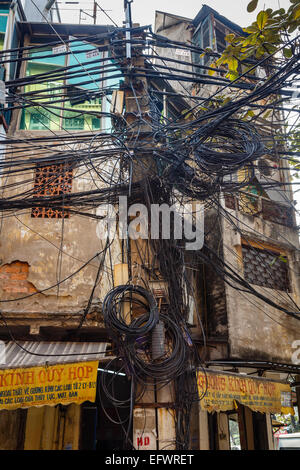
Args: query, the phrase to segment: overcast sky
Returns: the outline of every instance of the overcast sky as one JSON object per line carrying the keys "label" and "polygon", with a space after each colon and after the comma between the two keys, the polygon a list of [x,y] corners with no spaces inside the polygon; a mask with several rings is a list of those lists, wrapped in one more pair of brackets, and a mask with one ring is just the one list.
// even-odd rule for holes
{"label": "overcast sky", "polygon": [[[194,18],[204,3],[205,4],[215,9],[224,16],[243,27],[248,25],[255,19],[259,9],[270,8],[277,9],[279,5],[285,8],[290,5],[290,0],[259,0],[258,9],[250,15],[247,11],[247,6],[250,0],[208,0],[201,2],[194,0],[134,0],[132,4],[133,21],[143,25],[150,24],[154,24],[155,10],[172,13],[189,18]],[[92,14],[93,4],[93,0],[78,1],[71,5],[69,0],[67,5],[65,1],[58,1],[63,22],[74,23],[79,23],[79,10],[82,9]],[[123,6],[124,0],[99,0],[98,3],[120,27],[124,18]],[[109,19],[98,8],[97,24],[110,24]],[[94,21],[86,15],[82,15],[82,23],[91,23]]]}

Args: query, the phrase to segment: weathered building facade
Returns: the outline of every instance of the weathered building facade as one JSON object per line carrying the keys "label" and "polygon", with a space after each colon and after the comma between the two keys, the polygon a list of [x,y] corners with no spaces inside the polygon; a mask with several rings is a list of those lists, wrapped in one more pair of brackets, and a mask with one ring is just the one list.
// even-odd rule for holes
{"label": "weathered building facade", "polygon": [[[235,195],[223,193],[221,203],[226,213],[225,218],[220,215],[221,210],[207,210],[205,214],[205,230],[208,247],[218,253],[228,268],[237,272],[252,285],[258,293],[284,308],[299,303],[299,237],[290,182],[291,177],[285,161],[283,149],[278,146],[278,153],[272,159],[267,155],[257,166],[252,183]],[[280,310],[266,304],[264,300],[236,290],[235,286],[218,277],[213,267],[204,266],[202,280],[202,309],[207,327],[208,353],[210,366],[222,370],[231,370],[242,375],[257,374],[277,380],[288,377],[289,364],[292,368],[292,360],[298,335],[298,320],[286,315],[282,316]],[[185,70],[195,73],[195,83],[189,87],[191,106],[196,106],[193,97],[206,99],[210,96],[215,96],[217,88],[208,74],[209,66],[216,67],[213,63],[226,47],[226,35],[234,33],[238,35],[245,34],[241,28],[205,4],[193,20],[160,11],[156,12],[155,32],[172,40],[194,44],[209,53],[191,52],[193,67],[187,65]],[[248,418],[243,418],[240,410],[238,418],[228,412],[218,414],[215,424],[211,424],[214,419],[211,414],[208,419],[203,411],[200,420],[200,432],[212,436],[210,425],[215,427],[217,438],[204,441],[204,448],[230,449],[232,444],[228,430],[228,423],[232,418],[239,422],[241,433],[243,426],[250,439],[241,441],[242,448],[247,449],[273,448],[270,414],[262,416],[247,409]],[[272,123],[262,118],[255,123],[265,130],[266,139],[272,140]],[[230,87],[223,92],[229,99],[240,92]],[[254,423],[258,418],[265,428],[267,439],[263,438],[264,431]],[[239,172],[231,178],[243,180],[243,172]],[[184,81],[176,83],[176,91],[181,91]],[[212,84],[201,84],[201,73],[205,83],[205,76]],[[179,59],[181,50],[175,49]],[[262,438],[257,440],[256,433]]]}
{"label": "weathered building facade", "polygon": [[[205,246],[202,251],[211,264],[202,262],[191,252],[185,252],[182,262],[173,246],[148,243],[143,239],[129,241],[118,233],[111,239],[106,236],[104,221],[114,217],[106,203],[116,206],[117,195],[105,200],[106,188],[115,184],[122,195],[123,174],[128,175],[129,203],[163,203],[167,198],[154,176],[167,171],[162,160],[153,170],[153,155],[172,138],[158,136],[153,122],[166,123],[178,119],[197,97],[206,98],[215,85],[201,87],[181,82],[180,71],[194,73],[192,65],[178,65],[178,76],[172,82],[162,78],[154,67],[164,59],[155,59],[153,66],[138,52],[132,63],[139,80],[132,82],[123,53],[123,36],[111,36],[115,28],[109,26],[57,25],[20,21],[16,24],[22,38],[22,57],[14,75],[6,77],[11,107],[6,139],[2,141],[6,153],[2,179],[2,199],[7,211],[1,222],[0,271],[1,306],[0,333],[6,355],[1,364],[1,384],[9,390],[0,396],[0,449],[121,449],[125,446],[143,450],[175,449],[180,411],[176,375],[157,375],[156,364],[169,346],[180,330],[188,347],[194,342],[204,362],[197,378],[200,400],[190,404],[190,449],[229,449],[233,447],[232,426],[239,428],[241,449],[273,449],[271,414],[267,404],[258,403],[269,393],[271,410],[291,409],[290,401],[280,402],[280,397],[288,395],[287,375],[298,370],[292,363],[293,343],[297,338],[297,319],[280,313],[276,305],[288,310],[299,303],[299,247],[291,193],[288,185],[263,189],[265,181],[289,182],[289,174],[277,158],[257,170],[255,177],[241,192],[220,195],[221,209],[206,207],[204,220]],[[156,33],[178,42],[178,49],[155,48],[160,57],[187,57],[182,43],[191,43],[220,52],[226,43],[225,35],[240,28],[205,6],[193,21],[162,12],[156,14]],[[136,286],[152,293],[166,326],[170,306],[174,307],[178,288],[178,305],[188,322],[174,326],[170,323],[170,338],[157,330],[151,344],[152,361],[144,359],[148,348],[132,349],[132,341],[125,342],[124,351],[120,347],[129,327],[130,307],[134,302],[133,326],[136,330],[145,326],[136,319],[145,308],[145,291],[130,292],[130,286]],[[132,379],[134,373],[126,359],[121,367],[116,357],[120,348],[124,357],[136,355],[144,370],[149,365],[157,383],[145,390],[141,379],[133,404]],[[110,308],[108,295],[120,286],[128,292],[119,314],[123,335],[121,340],[103,315]],[[221,259],[228,273],[231,269],[255,288],[255,295],[238,289],[216,273],[214,255]],[[181,267],[187,287],[183,297],[194,297],[190,304],[179,297],[179,279],[166,277],[172,261]],[[122,410],[108,400],[110,381],[104,378],[114,374],[119,401],[127,404]],[[34,402],[18,400],[18,387],[28,385]],[[194,51],[190,56],[196,65],[209,66],[209,62]],[[178,360],[181,375],[186,364],[180,356]],[[127,436],[116,422],[127,423]],[[154,152],[149,136],[156,135]],[[128,126],[123,141],[121,137],[124,123]],[[232,178],[246,178],[242,170]],[[127,217],[132,221],[141,207]],[[137,27],[133,32],[138,39],[141,33]],[[143,334],[135,340],[143,345]],[[127,159],[118,159],[123,151]],[[26,202],[20,211],[20,199]],[[151,79],[146,80],[145,67]],[[221,391],[228,402],[222,402]]]}

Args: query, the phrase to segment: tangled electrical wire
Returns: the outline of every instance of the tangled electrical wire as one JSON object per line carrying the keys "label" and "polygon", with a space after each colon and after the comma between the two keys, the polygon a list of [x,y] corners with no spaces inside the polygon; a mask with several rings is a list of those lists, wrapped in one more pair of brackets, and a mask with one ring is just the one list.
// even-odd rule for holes
{"label": "tangled electrical wire", "polygon": [[[61,44],[61,37],[46,47],[34,45],[0,52],[0,65],[32,66],[55,57],[55,63],[45,71],[6,79],[7,103],[5,110],[8,120],[17,113],[22,112],[23,130],[0,137],[0,144],[6,146],[6,157],[0,160],[2,182],[0,208],[3,224],[17,215],[33,216],[49,209],[98,221],[102,219],[96,210],[103,204],[118,205],[120,195],[134,202],[145,202],[149,211],[152,204],[171,204],[177,201],[182,208],[187,201],[198,200],[216,214],[216,227],[221,217],[242,235],[240,224],[220,201],[224,193],[239,198],[256,180],[260,163],[268,158],[277,166],[278,173],[288,169],[290,160],[297,157],[297,152],[284,148],[288,138],[281,128],[280,118],[275,133],[260,117],[261,111],[281,112],[284,106],[290,113],[292,108],[290,87],[299,75],[299,46],[295,39],[295,53],[283,66],[267,65],[273,72],[264,79],[247,73],[232,82],[224,77],[224,70],[209,65],[193,64],[192,55],[205,53],[215,59],[219,54],[154,34],[150,27],[130,28],[133,65],[126,58],[123,29],[112,28],[104,34],[65,40],[66,50],[60,53],[50,49]],[[188,262],[181,243],[174,239],[148,241],[155,258],[150,263],[145,254],[140,255],[143,273],[155,273],[167,283],[167,311],[160,309],[150,289],[147,276],[143,279],[145,288],[135,284],[132,275],[128,284],[115,287],[103,298],[102,309],[105,325],[113,340],[117,356],[104,368],[116,373],[101,373],[101,391],[116,409],[116,417],[106,416],[122,426],[128,443],[134,407],[148,390],[156,390],[174,382],[174,405],[176,425],[176,446],[180,449],[188,449],[192,405],[200,400],[197,388],[197,370],[206,364],[191,336],[188,313],[196,296],[184,269]],[[206,266],[237,291],[261,300],[283,314],[299,321],[299,307],[291,297],[288,306],[254,288],[209,242],[211,228],[205,231],[205,246],[189,262],[191,271]],[[99,101],[112,104],[115,91],[123,91],[135,105],[129,112],[128,101],[119,113],[99,105]],[[110,274],[113,270],[110,254],[111,246],[106,243],[88,303],[79,325],[80,329],[87,316],[105,259],[110,257]],[[279,178],[267,178],[260,182],[262,191],[275,189],[284,196],[288,182]],[[114,381],[122,373],[131,379],[130,397],[121,398]],[[36,170],[52,166],[52,174],[38,181]],[[205,348],[207,332],[201,316],[195,306]],[[193,93],[195,86],[214,90],[205,95]],[[180,59],[173,54],[176,49],[184,51],[190,59]],[[72,175],[72,185],[65,179],[66,167]],[[122,245],[122,257],[127,249],[130,262],[130,245]],[[286,208],[296,211],[290,200],[286,198]],[[37,126],[43,132],[35,136],[31,127]],[[208,69],[218,73],[212,77],[207,75]],[[88,58],[89,53],[98,53],[97,58]],[[265,66],[262,60],[252,67]],[[2,303],[22,299],[4,299]],[[124,418],[122,409],[130,409]],[[230,94],[225,101],[222,92]],[[62,124],[58,132],[57,118]],[[168,101],[169,115],[164,107]],[[60,190],[52,191],[60,183]]]}
{"label": "tangled electrical wire", "polygon": [[[181,321],[181,328],[169,315],[160,313],[155,299],[151,293],[140,286],[126,285],[120,285],[110,291],[103,301],[102,308],[105,324],[113,340],[118,357],[107,365],[106,370],[112,369],[112,363],[116,369],[114,377],[119,377],[120,371],[126,372],[126,376],[132,381],[130,397],[122,400],[116,397],[116,392],[108,390],[115,385],[113,378],[108,379],[108,374],[103,374],[101,381],[102,391],[114,407],[118,415],[120,409],[130,406],[129,416],[117,423],[123,426],[127,423],[126,440],[127,445],[130,427],[132,423],[132,403],[138,403],[146,390],[157,390],[174,381],[179,384],[179,393],[181,402],[185,404],[198,400],[195,377],[195,364],[191,360],[193,345],[187,329],[184,329],[184,321]],[[186,385],[192,381],[194,385],[192,392]],[[113,420],[107,413],[102,405],[103,410],[107,417]],[[179,406],[180,413],[185,407]],[[183,393],[187,387],[188,394]],[[183,448],[189,442],[184,442]],[[190,433],[183,433],[186,437]]]}
{"label": "tangled electrical wire", "polygon": [[[120,285],[109,292],[104,299],[102,308],[105,324],[115,342],[130,376],[134,377],[141,385],[150,379],[158,384],[166,384],[173,380],[185,371],[188,358],[188,331],[183,332],[173,320],[168,316],[158,312],[156,301],[152,294],[140,286],[126,285]],[[131,320],[132,312],[136,313],[139,309],[143,312]],[[159,341],[161,350],[154,352],[157,348],[156,341]],[[165,337],[168,345],[167,351],[165,351]],[[159,335],[160,331],[160,336],[156,340],[154,334]]]}

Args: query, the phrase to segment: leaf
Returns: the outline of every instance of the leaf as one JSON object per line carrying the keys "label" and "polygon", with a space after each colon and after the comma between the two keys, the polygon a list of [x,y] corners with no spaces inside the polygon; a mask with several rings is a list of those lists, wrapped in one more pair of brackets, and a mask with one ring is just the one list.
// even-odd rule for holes
{"label": "leaf", "polygon": [[208,75],[211,76],[215,75],[216,71],[212,70],[208,70]]}
{"label": "leaf", "polygon": [[239,73],[234,71],[232,71],[225,76],[230,79],[232,81],[238,78],[239,77]]}
{"label": "leaf", "polygon": [[284,57],[287,58],[287,59],[292,57],[292,50],[289,48],[284,48],[283,51]]}
{"label": "leaf", "polygon": [[228,42],[232,42],[235,37],[235,34],[229,34],[225,36],[225,40]]}
{"label": "leaf", "polygon": [[298,6],[297,7],[294,12],[294,19],[297,20],[300,16],[300,5]]}
{"label": "leaf", "polygon": [[227,61],[228,66],[231,72],[236,72],[238,68],[238,60],[232,57],[230,58],[228,58]]}
{"label": "leaf", "polygon": [[250,13],[254,11],[257,7],[258,3],[258,0],[253,0],[248,4],[247,9],[247,11]]}
{"label": "leaf", "polygon": [[259,58],[263,56],[266,52],[263,47],[259,47],[256,51],[255,56],[257,58]]}
{"label": "leaf", "polygon": [[275,44],[277,45],[275,45],[265,42],[263,45],[268,54],[272,54],[276,52],[276,50],[277,52],[280,44],[276,44],[275,40],[274,43]]}
{"label": "leaf", "polygon": [[279,15],[281,16],[285,14],[285,9],[283,8],[281,8],[273,12],[274,15]]}
{"label": "leaf", "polygon": [[294,32],[297,28],[298,25],[297,24],[293,24],[289,27],[288,32],[289,33],[290,33]]}
{"label": "leaf", "polygon": [[263,116],[264,119],[267,119],[272,112],[272,110],[268,110]]}
{"label": "leaf", "polygon": [[252,34],[252,33],[256,33],[260,31],[259,30],[256,25],[251,25],[251,26],[244,28],[243,29],[244,32]]}
{"label": "leaf", "polygon": [[258,13],[257,18],[257,23],[260,30],[264,30],[263,29],[267,22],[269,17],[266,11],[262,11]]}
{"label": "leaf", "polygon": [[255,45],[256,42],[260,33],[255,33],[257,34],[252,34],[250,35],[246,38],[245,39],[242,44],[243,46],[244,47],[248,45]]}

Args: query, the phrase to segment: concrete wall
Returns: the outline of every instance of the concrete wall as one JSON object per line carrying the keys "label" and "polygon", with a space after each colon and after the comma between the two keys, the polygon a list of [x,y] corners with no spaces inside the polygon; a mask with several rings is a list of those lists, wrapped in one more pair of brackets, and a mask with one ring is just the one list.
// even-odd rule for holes
{"label": "concrete wall", "polygon": [[[292,345],[293,341],[299,339],[299,321],[291,317],[252,295],[239,292],[226,284],[226,295],[229,337],[230,356],[237,358],[276,361],[291,363],[293,351]],[[288,260],[291,288],[290,293],[253,285],[256,290],[271,300],[291,311],[297,311],[292,299],[299,305],[299,263],[297,259],[297,253],[292,246],[299,246],[297,231],[283,226],[264,221],[259,217],[252,217],[239,213],[239,217],[248,227],[246,231],[245,225],[239,224],[242,232],[247,240],[266,244],[270,248],[278,248],[287,255]],[[243,277],[243,266],[239,257],[241,253],[241,238],[225,220],[223,220],[223,240],[225,261]]]}
{"label": "concrete wall", "polygon": [[[192,39],[192,34],[191,23],[188,21],[176,22],[175,26],[168,27],[165,29],[161,29],[162,16],[157,11],[156,17],[155,30],[158,34],[174,40],[183,42],[190,43]],[[181,61],[191,62],[191,55],[186,56],[186,51],[179,48],[177,49],[156,47],[155,49],[158,55]],[[176,92],[186,94],[188,89],[188,93],[191,93],[191,84],[188,82],[179,82],[175,80],[174,81],[170,81],[170,83]],[[155,59],[155,63],[158,64],[175,68],[178,70],[183,70],[192,72],[192,67],[190,66],[168,62],[161,60]],[[171,73],[168,69],[161,69],[161,72]],[[173,75],[178,72],[172,71]]]}
{"label": "concrete wall", "polygon": [[[98,220],[72,214],[69,218],[57,219],[35,218],[31,217],[31,209],[3,218],[0,245],[0,292],[2,300],[17,299],[47,289],[76,271],[90,259],[103,249],[105,240],[100,239],[103,228],[103,224]],[[87,304],[95,279],[100,259],[96,258],[82,270],[59,286],[28,298],[18,301],[2,303],[2,311],[18,318],[38,314],[42,314],[47,325],[47,315],[68,313],[73,314],[80,312]],[[73,171],[72,192],[91,190],[96,188],[91,178],[96,176],[91,174],[82,167]],[[107,258],[94,298],[96,305],[96,311],[100,312],[99,302],[111,288],[111,270]],[[20,177],[20,181],[25,180],[29,181],[13,191],[17,194],[33,189],[34,171]],[[117,238],[112,246],[112,265],[119,263],[120,246]],[[16,138],[27,138],[45,135],[41,132],[20,131],[15,134]],[[31,146],[25,154],[29,157],[33,157],[36,151]],[[9,184],[18,181],[14,176],[2,184]],[[14,192],[10,190],[4,193],[4,197],[11,196]],[[96,215],[97,207],[90,212]],[[86,172],[81,177],[77,175]],[[97,314],[95,320],[97,325]]]}
{"label": "concrete wall", "polygon": [[46,18],[49,22],[50,18],[50,11],[45,8],[48,2],[47,0],[34,0],[35,6],[31,0],[23,0],[22,3],[26,18],[28,22],[46,22]]}

